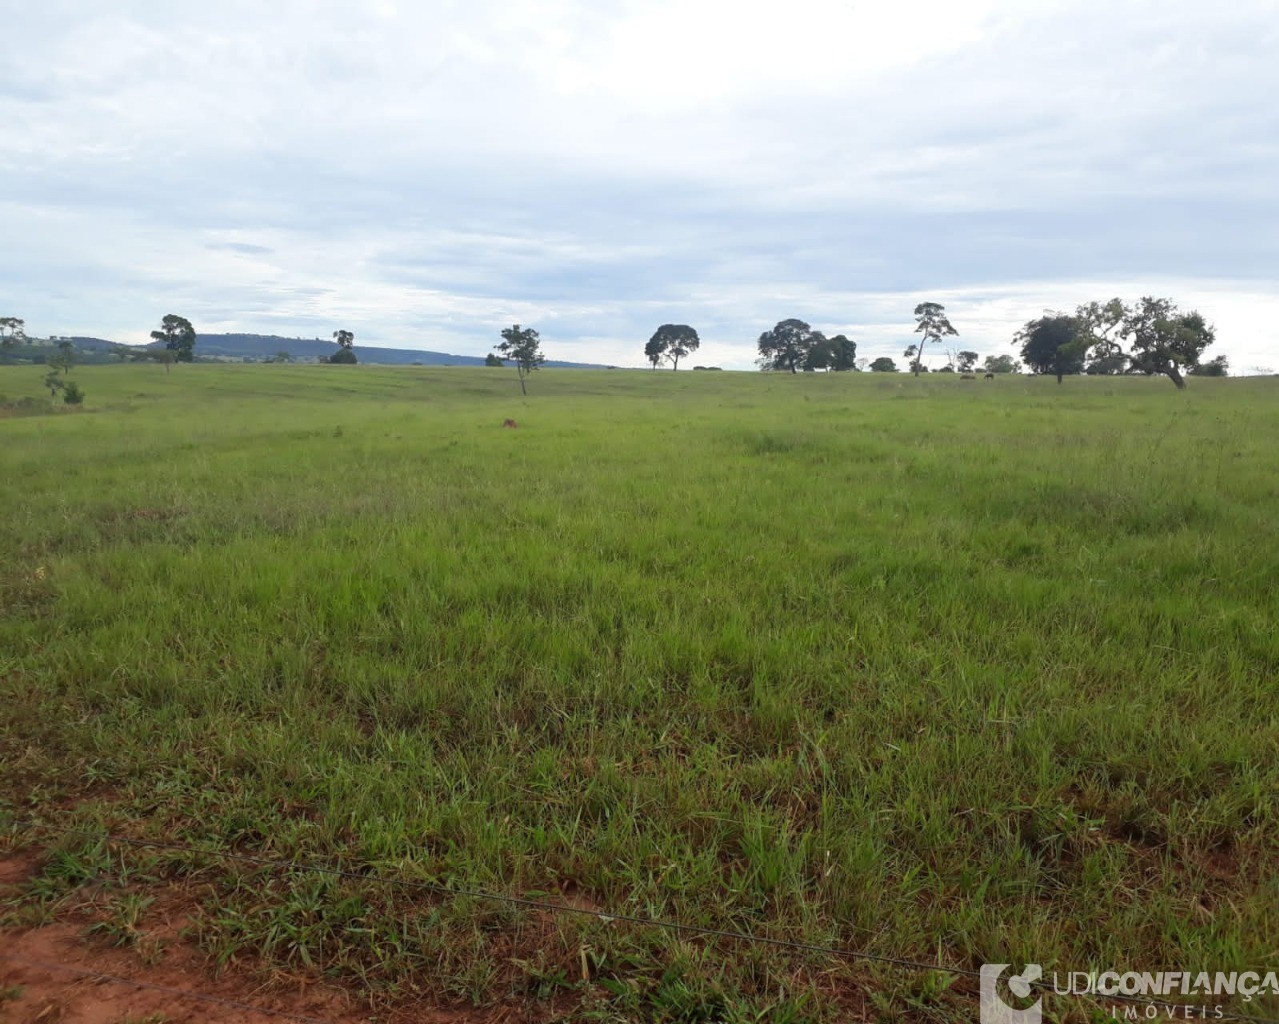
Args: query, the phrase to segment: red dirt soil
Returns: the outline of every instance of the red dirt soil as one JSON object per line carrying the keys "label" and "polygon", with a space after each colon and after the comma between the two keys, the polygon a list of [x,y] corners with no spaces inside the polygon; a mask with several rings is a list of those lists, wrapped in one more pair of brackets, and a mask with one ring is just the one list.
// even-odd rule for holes
{"label": "red dirt soil", "polygon": [[[148,937],[164,942],[145,960],[136,950],[112,948],[100,941],[85,938],[85,923],[56,922],[32,928],[0,928],[0,1024],[280,1024],[285,1021],[308,1020],[325,1024],[406,1024],[411,1021],[427,1024],[479,1024],[521,1020],[522,1014],[510,1006],[483,1013],[403,1006],[375,1013],[359,1006],[360,999],[340,987],[298,979],[265,985],[230,970],[215,978],[199,950],[179,937],[186,920],[169,918],[161,926],[147,929]],[[40,859],[35,853],[0,854],[0,901],[14,895],[14,888],[35,873]]]}

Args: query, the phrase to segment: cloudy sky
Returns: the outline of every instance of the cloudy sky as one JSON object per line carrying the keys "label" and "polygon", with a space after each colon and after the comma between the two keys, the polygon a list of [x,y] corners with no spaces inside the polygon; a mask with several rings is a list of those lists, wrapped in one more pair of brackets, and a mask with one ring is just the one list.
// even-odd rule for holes
{"label": "cloudy sky", "polygon": [[372,0],[366,1],[0,0],[6,59],[0,65],[0,315],[24,316],[30,334],[84,334],[141,342],[167,312],[188,316],[199,330],[328,337],[339,326],[355,331],[357,343],[484,354],[512,321],[537,327],[550,357],[641,365],[643,344],[661,322],[692,323],[704,341],[696,361],[749,369],[759,333],[787,316],[854,337],[863,356],[898,355],[911,336],[913,305],[926,299],[944,302],[966,349],[1009,353],[1015,328],[1045,310],[1113,296],[1167,295],[1207,315],[1235,369],[1279,365],[1279,0],[773,0]]}

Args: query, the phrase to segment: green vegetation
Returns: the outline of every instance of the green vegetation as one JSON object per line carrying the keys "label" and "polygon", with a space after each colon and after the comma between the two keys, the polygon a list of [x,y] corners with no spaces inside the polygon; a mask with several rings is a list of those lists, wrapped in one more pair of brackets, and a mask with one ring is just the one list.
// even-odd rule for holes
{"label": "green vegetation", "polygon": [[342,364],[353,365],[359,363],[353,348],[354,336],[353,332],[344,329],[340,329],[332,333],[334,340],[338,347],[337,351],[330,356],[322,359],[322,362],[333,364]]}
{"label": "green vegetation", "polygon": [[[957,375],[547,372],[528,400],[486,370],[197,365],[168,377],[143,364],[78,368],[94,400],[81,414],[0,419],[0,814],[93,828],[815,942],[975,969],[982,961],[1043,963],[1046,969],[1265,969],[1279,933],[1279,395],[1271,379],[1199,379],[1184,393],[1143,377],[1003,378],[997,386],[961,382]],[[109,852],[90,840],[38,835],[52,854],[28,897],[53,909],[123,873],[100,930],[125,943],[145,931],[147,879],[200,881],[196,934],[211,956],[344,977],[375,993],[476,1001],[531,1000],[582,1020],[831,1020],[846,1014],[974,1020],[971,981],[626,926],[160,851]],[[0,367],[0,392],[47,402],[34,368]],[[1279,1007],[1257,1001],[1234,1010],[1275,1017]]]}
{"label": "green vegetation", "polygon": [[663,324],[655,332],[645,347],[645,356],[655,370],[659,360],[664,358],[671,362],[673,371],[677,370],[679,360],[700,348],[700,339],[696,330],[690,326],[681,324]]}
{"label": "green vegetation", "polygon": [[915,332],[923,335],[918,343],[910,345],[904,353],[907,358],[912,360],[911,367],[915,377],[920,374],[926,345],[931,342],[938,343],[945,337],[957,336],[959,332],[953,326],[945,315],[945,306],[934,302],[925,302],[917,305],[914,310],[916,321]]}
{"label": "green vegetation", "polygon": [[514,362],[516,366],[522,395],[527,395],[526,378],[545,363],[545,357],[541,350],[539,332],[530,328],[521,329],[520,324],[515,324],[501,331],[502,342],[498,347],[502,359]]}
{"label": "green vegetation", "polygon": [[194,350],[197,338],[193,325],[186,318],[170,314],[163,317],[160,330],[151,331],[151,337],[154,341],[163,343],[165,351],[171,354],[171,361],[194,362]]}

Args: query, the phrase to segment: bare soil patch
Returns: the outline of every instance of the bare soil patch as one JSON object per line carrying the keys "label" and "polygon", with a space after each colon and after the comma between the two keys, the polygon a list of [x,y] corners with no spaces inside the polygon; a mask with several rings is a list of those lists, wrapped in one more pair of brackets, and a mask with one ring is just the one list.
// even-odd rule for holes
{"label": "bare soil patch", "polygon": [[[0,927],[0,1024],[278,1024],[282,1021],[309,1021],[327,1024],[404,1024],[415,1020],[431,1024],[491,1024],[525,1019],[517,1008],[501,1007],[485,1012],[402,1004],[373,1011],[352,991],[304,977],[275,976],[268,984],[231,969],[215,976],[202,952],[180,936],[187,920],[180,913],[177,892],[157,900],[158,913],[149,916],[145,941],[136,948],[116,948],[85,934],[86,921],[58,921],[32,928]],[[12,896],[15,888],[34,874],[41,858],[33,850],[0,855],[0,900]]]}

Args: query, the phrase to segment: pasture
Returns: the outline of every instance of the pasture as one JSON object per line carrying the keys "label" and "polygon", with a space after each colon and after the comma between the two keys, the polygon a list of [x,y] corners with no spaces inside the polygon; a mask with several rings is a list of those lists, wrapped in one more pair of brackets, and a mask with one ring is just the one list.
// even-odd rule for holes
{"label": "pasture", "polygon": [[[159,851],[123,851],[14,824],[30,819],[815,943],[959,967],[1033,961],[1055,970],[1272,970],[1279,958],[1279,394],[1275,379],[1195,380],[1180,394],[1163,378],[1044,378],[541,370],[522,399],[513,370],[187,365],[78,368],[84,411],[0,418],[0,833],[49,853],[25,900],[4,910],[11,926],[92,903],[101,914],[152,885],[189,885],[194,937],[215,962],[337,977],[386,1002],[416,996],[458,1006],[517,1006],[532,1019],[704,1021],[975,1018],[975,986],[966,979],[786,950]],[[39,370],[0,367],[0,395],[39,396]],[[1259,1000],[1232,1009],[1275,1016],[1279,1006]]]}

